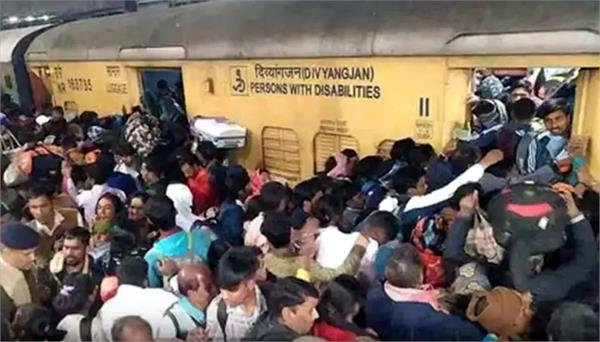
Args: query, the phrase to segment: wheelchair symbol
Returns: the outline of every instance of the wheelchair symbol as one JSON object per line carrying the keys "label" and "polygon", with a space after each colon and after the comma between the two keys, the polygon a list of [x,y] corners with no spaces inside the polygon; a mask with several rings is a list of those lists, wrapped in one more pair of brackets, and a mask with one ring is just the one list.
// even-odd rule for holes
{"label": "wheelchair symbol", "polygon": [[243,73],[241,68],[235,68],[233,73],[232,76],[232,91],[234,95],[246,95],[247,93],[247,86],[245,78],[245,73],[244,71]]}

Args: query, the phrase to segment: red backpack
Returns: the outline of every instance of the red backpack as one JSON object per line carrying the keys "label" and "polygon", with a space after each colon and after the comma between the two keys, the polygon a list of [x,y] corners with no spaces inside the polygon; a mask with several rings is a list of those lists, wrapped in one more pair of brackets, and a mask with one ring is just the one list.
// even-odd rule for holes
{"label": "red backpack", "polygon": [[436,288],[443,287],[447,285],[443,264],[441,247],[446,237],[446,230],[441,223],[441,218],[436,215],[432,217],[426,217],[419,220],[412,232],[410,240],[413,245],[417,248],[423,266],[424,284],[428,284]]}

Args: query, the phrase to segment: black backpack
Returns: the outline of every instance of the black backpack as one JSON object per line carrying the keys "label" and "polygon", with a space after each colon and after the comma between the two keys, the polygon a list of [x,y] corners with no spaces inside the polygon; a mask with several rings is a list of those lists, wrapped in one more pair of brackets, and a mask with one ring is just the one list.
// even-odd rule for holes
{"label": "black backpack", "polygon": [[566,239],[564,230],[569,223],[569,218],[566,212],[565,203],[561,196],[549,187],[528,183],[514,185],[505,189],[498,194],[488,203],[487,210],[490,222],[494,229],[494,237],[499,244],[508,249],[516,241],[522,242],[528,246],[530,254],[539,254],[548,253],[558,249],[563,245]]}

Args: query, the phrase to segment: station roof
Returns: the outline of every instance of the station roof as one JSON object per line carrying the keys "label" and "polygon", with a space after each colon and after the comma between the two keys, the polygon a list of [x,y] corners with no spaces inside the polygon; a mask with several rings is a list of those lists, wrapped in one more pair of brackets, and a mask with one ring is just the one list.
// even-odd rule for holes
{"label": "station roof", "polygon": [[223,0],[190,5],[164,10],[155,10],[84,20],[63,24],[48,30],[34,39],[26,53],[29,60],[205,59],[287,58],[308,57],[426,55],[548,54],[557,53],[600,53],[599,5],[597,1],[482,1],[454,2],[432,1],[230,1]]}

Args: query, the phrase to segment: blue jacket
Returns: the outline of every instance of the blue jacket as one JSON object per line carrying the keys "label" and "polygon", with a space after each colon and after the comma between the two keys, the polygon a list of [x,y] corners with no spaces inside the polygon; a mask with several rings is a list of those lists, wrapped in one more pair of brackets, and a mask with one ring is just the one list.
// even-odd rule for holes
{"label": "blue jacket", "polygon": [[148,264],[148,275],[149,287],[162,287],[163,283],[161,274],[158,268],[157,261],[167,258],[177,260],[186,259],[199,259],[206,262],[208,249],[214,237],[199,229],[193,229],[189,232],[179,230],[163,238],[160,238],[146,254],[145,259]]}
{"label": "blue jacket", "polygon": [[480,327],[458,316],[446,314],[437,311],[428,304],[415,302],[393,302],[384,291],[383,284],[377,284],[368,292],[365,310],[368,326],[376,331],[381,340],[400,341],[481,341],[486,334]]}
{"label": "blue jacket", "polygon": [[217,219],[219,227],[216,231],[217,235],[234,246],[239,246],[243,245],[243,236],[244,210],[233,200],[227,199],[222,202]]}

